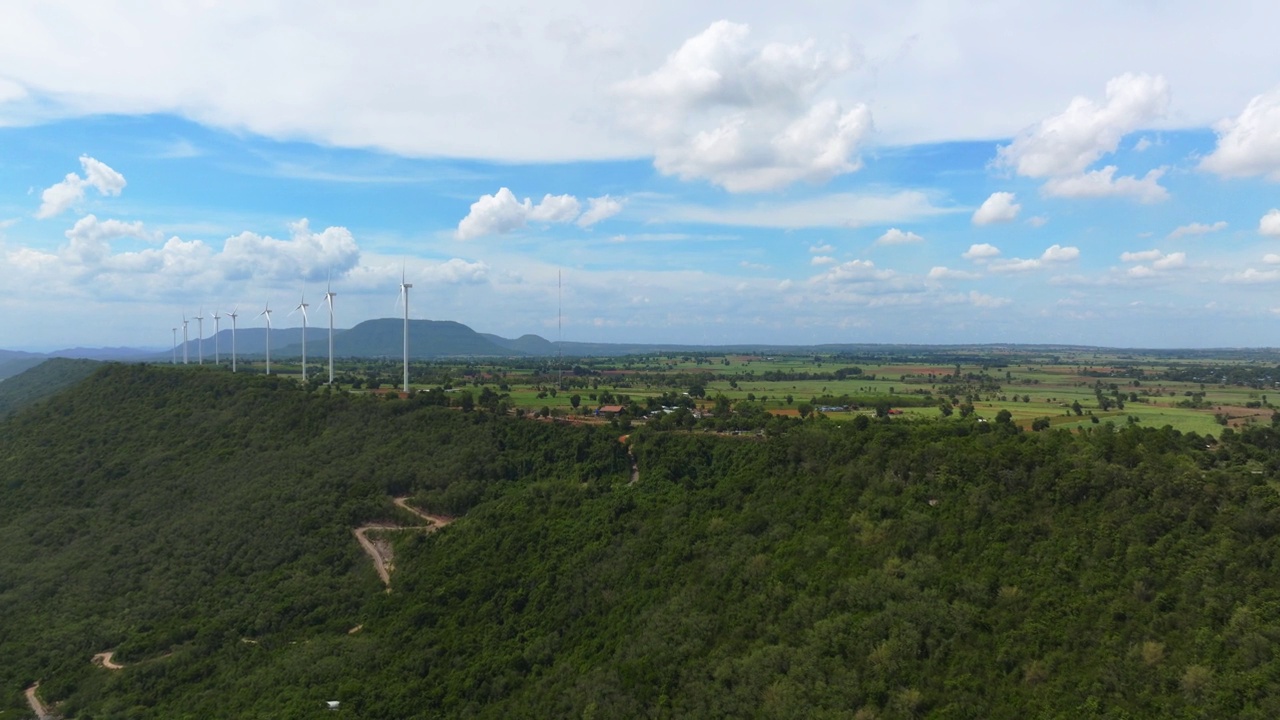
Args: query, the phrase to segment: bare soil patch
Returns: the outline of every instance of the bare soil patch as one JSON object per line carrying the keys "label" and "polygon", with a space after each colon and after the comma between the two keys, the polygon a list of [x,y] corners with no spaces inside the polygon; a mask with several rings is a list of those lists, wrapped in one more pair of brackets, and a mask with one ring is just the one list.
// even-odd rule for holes
{"label": "bare soil patch", "polygon": [[121,670],[126,666],[113,662],[113,657],[114,651],[106,651],[94,655],[91,661],[95,664],[110,670]]}

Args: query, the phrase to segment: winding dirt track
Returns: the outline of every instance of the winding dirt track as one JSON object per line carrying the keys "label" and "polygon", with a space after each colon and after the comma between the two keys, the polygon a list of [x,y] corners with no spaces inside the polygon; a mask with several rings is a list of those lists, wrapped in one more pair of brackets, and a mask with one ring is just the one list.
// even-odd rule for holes
{"label": "winding dirt track", "polygon": [[125,666],[113,662],[113,655],[114,651],[105,651],[97,654],[93,656],[92,661],[96,664],[110,670],[122,670]]}
{"label": "winding dirt track", "polygon": [[27,702],[39,720],[48,720],[52,717],[45,705],[40,700],[37,694],[39,682],[37,682],[25,690],[25,696]]}
{"label": "winding dirt track", "polygon": [[429,524],[422,526],[404,526],[384,524],[369,524],[354,529],[353,533],[364,551],[372,558],[377,572],[386,587],[386,592],[390,593],[390,572],[394,569],[392,548],[389,543],[369,538],[368,533],[372,531],[419,531],[432,532],[451,523],[454,518],[446,516],[426,513],[407,504],[407,496],[393,499],[396,505],[425,520]]}

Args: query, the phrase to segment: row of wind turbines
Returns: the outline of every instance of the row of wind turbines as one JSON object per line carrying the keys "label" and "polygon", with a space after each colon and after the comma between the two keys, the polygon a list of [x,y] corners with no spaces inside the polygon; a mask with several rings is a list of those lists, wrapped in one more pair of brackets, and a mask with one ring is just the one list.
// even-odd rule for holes
{"label": "row of wind turbines", "polygon": [[[403,341],[403,389],[407,394],[409,387],[409,291],[414,285],[407,283],[403,270],[399,298],[404,310]],[[210,317],[215,322],[214,349],[214,364],[220,364],[220,350],[219,345],[220,321],[224,316],[232,320],[231,347],[231,372],[237,372],[236,336],[238,312],[238,305],[223,316],[216,309]],[[336,293],[331,290],[331,284],[327,283],[324,298],[328,311],[328,384],[334,384],[334,300]],[[308,306],[304,292],[299,303],[290,314],[300,311],[302,318],[302,381],[307,381],[307,350]],[[272,326],[271,311],[268,301],[257,317],[265,318],[266,334],[265,365],[267,375],[271,373],[270,339]],[[192,318],[198,323],[197,363],[203,366],[203,329],[204,311],[202,307]],[[189,364],[189,320],[184,312],[182,316],[182,364]],[[172,327],[173,343],[172,363],[177,365],[178,327]]]}

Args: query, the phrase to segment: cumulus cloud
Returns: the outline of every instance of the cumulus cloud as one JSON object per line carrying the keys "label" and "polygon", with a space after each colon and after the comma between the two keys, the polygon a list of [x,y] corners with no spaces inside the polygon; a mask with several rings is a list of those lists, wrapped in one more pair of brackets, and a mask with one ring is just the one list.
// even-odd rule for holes
{"label": "cumulus cloud", "polygon": [[979,244],[972,244],[968,250],[962,254],[962,258],[974,261],[982,261],[999,256],[1001,251],[996,247],[987,243],[981,243]]}
{"label": "cumulus cloud", "polygon": [[1118,167],[1111,165],[1098,170],[1076,175],[1049,179],[1042,187],[1042,193],[1049,197],[1078,198],[1130,197],[1148,204],[1167,200],[1169,195],[1166,189],[1157,182],[1164,172],[1163,168],[1152,169],[1141,179],[1131,176],[1113,177]]}
{"label": "cumulus cloud", "polygon": [[819,255],[811,258],[811,265],[818,266],[829,265],[835,263],[836,261],[835,257]]}
{"label": "cumulus cloud", "polygon": [[320,232],[312,231],[306,218],[290,224],[291,236],[287,241],[246,231],[227,239],[218,258],[219,265],[229,279],[241,279],[253,277],[287,280],[297,279],[318,280],[325,278],[330,270],[340,275],[357,265],[359,258],[359,249],[350,231],[344,227],[329,227]]}
{"label": "cumulus cloud", "polygon": [[1254,97],[1237,118],[1220,121],[1215,128],[1218,138],[1215,150],[1201,161],[1200,168],[1223,176],[1235,177],[1263,175],[1272,180],[1280,180],[1280,87]]}
{"label": "cumulus cloud", "polygon": [[1079,249],[1071,246],[1063,247],[1056,243],[1045,250],[1040,259],[1045,262],[1066,262],[1078,259],[1080,254]]}
{"label": "cumulus cloud", "polygon": [[1158,270],[1163,270],[1184,267],[1186,264],[1186,254],[1183,252],[1175,252],[1160,258],[1153,262],[1153,267]]}
{"label": "cumulus cloud", "polygon": [[989,196],[972,216],[972,222],[976,225],[985,225],[1011,221],[1016,218],[1021,209],[1020,205],[1015,202],[1016,194],[1009,192],[995,192]]}
{"label": "cumulus cloud", "polygon": [[812,282],[819,283],[845,284],[864,283],[892,279],[896,274],[891,270],[885,270],[877,269],[872,261],[866,260],[852,260],[831,268],[827,272],[812,278]]}
{"label": "cumulus cloud", "polygon": [[834,247],[830,244],[823,244],[821,245],[813,245],[809,247],[809,252],[813,254],[825,254],[834,252]]}
{"label": "cumulus cloud", "polygon": [[1262,261],[1266,264],[1280,264],[1280,254],[1269,253],[1263,256]]}
{"label": "cumulus cloud", "polygon": [[1271,270],[1261,271],[1254,268],[1249,268],[1244,271],[1223,277],[1223,282],[1231,284],[1257,284],[1275,282],[1280,279],[1280,270]]}
{"label": "cumulus cloud", "polygon": [[1260,234],[1271,237],[1280,237],[1280,209],[1272,209],[1260,219],[1258,229]]}
{"label": "cumulus cloud", "polygon": [[1211,224],[1207,224],[1196,222],[1181,226],[1175,229],[1168,235],[1168,239],[1176,239],[1181,237],[1205,235],[1223,230],[1229,225],[1224,221],[1219,221]]}
{"label": "cumulus cloud", "polygon": [[125,222],[112,219],[100,220],[94,215],[90,214],[77,221],[73,227],[64,233],[70,242],[67,248],[68,256],[84,264],[98,264],[111,253],[110,240],[131,237],[153,242],[163,241],[163,236],[158,233],[147,231],[141,221]]}
{"label": "cumulus cloud", "polygon": [[588,209],[578,218],[577,223],[580,227],[589,227],[601,221],[618,214],[623,208],[622,202],[608,195],[588,199]]}
{"label": "cumulus cloud", "polygon": [[857,149],[871,129],[871,113],[864,104],[847,109],[833,99],[815,99],[818,90],[853,66],[853,57],[846,51],[823,52],[812,40],[792,45],[773,42],[760,48],[749,43],[749,26],[721,20],[685,42],[658,70],[615,86],[624,118],[656,145],[654,165],[660,172],[689,180],[706,180],[733,192],[773,190],[798,181],[822,182],[862,167]]}
{"label": "cumulus cloud", "polygon": [[998,297],[981,293],[977,291],[970,291],[968,298],[969,303],[976,307],[987,308],[998,308],[1012,303],[1011,299]]}
{"label": "cumulus cloud", "polygon": [[925,239],[916,233],[908,231],[903,231],[897,228],[891,228],[874,241],[876,245],[894,245],[916,243],[921,242]]}
{"label": "cumulus cloud", "polygon": [[417,274],[427,282],[454,284],[477,284],[486,281],[491,268],[484,262],[469,262],[458,258],[454,258],[435,265],[430,265],[419,269]]}
{"label": "cumulus cloud", "polygon": [[1125,135],[1166,114],[1170,98],[1168,85],[1163,77],[1140,74],[1125,74],[1110,80],[1106,87],[1106,101],[1100,105],[1087,98],[1075,97],[1064,112],[1045,119],[1020,134],[1011,144],[997,149],[997,165],[1013,168],[1018,175],[1034,178],[1042,178],[1080,174],[1101,157],[1114,152]]}
{"label": "cumulus cloud", "polygon": [[1079,258],[1080,252],[1078,248],[1071,246],[1065,247],[1055,244],[1045,250],[1040,257],[1027,259],[1015,258],[994,261],[989,266],[990,271],[998,273],[1006,273],[1025,272],[1038,269],[1047,265],[1063,263],[1073,261]]}
{"label": "cumulus cloud", "polygon": [[608,195],[588,199],[588,209],[581,213],[581,204],[577,198],[571,195],[547,195],[535,205],[529,197],[519,201],[509,188],[502,187],[492,195],[484,195],[471,205],[468,215],[460,221],[455,235],[458,239],[465,240],[488,235],[503,234],[523,228],[529,223],[563,224],[572,222],[576,219],[579,226],[588,227],[617,214],[622,208],[622,202]]}
{"label": "cumulus cloud", "polygon": [[91,187],[97,190],[102,196],[119,196],[127,183],[124,176],[104,163],[86,155],[79,158],[84,173],[83,177],[75,173],[69,173],[62,181],[42,190],[40,207],[35,214],[36,218],[45,219],[55,217],[84,199],[86,188]]}
{"label": "cumulus cloud", "polygon": [[1087,169],[1105,155],[1114,153],[1125,135],[1165,115],[1170,101],[1169,85],[1163,77],[1129,73],[1114,78],[1107,83],[1104,102],[1100,104],[1083,97],[1075,97],[1063,112],[1045,119],[1019,134],[1012,143],[997,149],[996,166],[1011,169],[1020,176],[1047,180],[1042,190],[1048,196],[1078,198],[1118,196],[1136,198],[1143,202],[1156,202],[1167,198],[1167,191],[1157,183],[1164,169],[1153,170],[1140,179],[1133,176],[1115,177],[1116,167],[1111,165],[1089,173]]}
{"label": "cumulus cloud", "polygon": [[1146,262],[1158,259],[1163,257],[1163,253],[1155,249],[1132,252],[1125,252],[1121,254],[1120,258],[1122,262]]}
{"label": "cumulus cloud", "polygon": [[927,279],[935,281],[948,279],[963,280],[969,280],[978,279],[982,276],[976,273],[948,268],[944,266],[933,266],[927,274]]}

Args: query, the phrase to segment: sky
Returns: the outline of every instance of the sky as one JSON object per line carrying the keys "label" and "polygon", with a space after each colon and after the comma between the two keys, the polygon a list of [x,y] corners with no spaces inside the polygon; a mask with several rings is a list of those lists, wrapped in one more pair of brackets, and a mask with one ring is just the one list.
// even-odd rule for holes
{"label": "sky", "polygon": [[311,327],[328,325],[325,288],[333,290],[336,327],[399,314],[400,279],[408,283],[411,318],[460,321],[481,332],[586,342],[755,343],[1041,343],[1154,348],[1280,346],[1280,76],[1271,38],[1280,10],[1257,2],[818,2],[483,3],[189,2],[15,0],[0,7],[0,348],[46,351],[75,346],[169,347],[184,318],[202,317],[206,338],[237,308],[239,326],[260,326],[269,304],[274,327],[301,325],[304,300]]}

